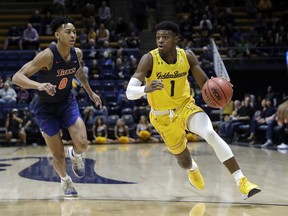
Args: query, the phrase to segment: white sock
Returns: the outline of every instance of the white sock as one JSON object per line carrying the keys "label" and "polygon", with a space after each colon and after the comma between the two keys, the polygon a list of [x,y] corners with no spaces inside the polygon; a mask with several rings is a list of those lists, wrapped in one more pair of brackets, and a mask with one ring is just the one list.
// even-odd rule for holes
{"label": "white sock", "polygon": [[66,177],[61,177],[60,176],[61,180],[66,181],[71,178],[70,177],[69,175],[64,176]]}
{"label": "white sock", "polygon": [[239,186],[239,182],[242,177],[244,177],[244,176],[241,170],[240,169],[236,171],[231,175],[234,177],[234,178],[236,182],[237,186]]}
{"label": "white sock", "polygon": [[191,171],[195,171],[198,167],[197,163],[193,160],[192,161],[192,165],[190,169],[189,170]]}

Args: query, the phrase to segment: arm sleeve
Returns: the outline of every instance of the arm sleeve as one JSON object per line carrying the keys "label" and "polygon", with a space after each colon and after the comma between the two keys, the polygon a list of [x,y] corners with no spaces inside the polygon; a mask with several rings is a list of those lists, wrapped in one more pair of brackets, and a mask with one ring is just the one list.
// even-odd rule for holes
{"label": "arm sleeve", "polygon": [[141,87],[142,83],[139,79],[132,77],[129,82],[127,87],[126,94],[127,98],[130,100],[135,100],[140,98],[146,94],[144,91],[145,87],[146,86],[142,86]]}

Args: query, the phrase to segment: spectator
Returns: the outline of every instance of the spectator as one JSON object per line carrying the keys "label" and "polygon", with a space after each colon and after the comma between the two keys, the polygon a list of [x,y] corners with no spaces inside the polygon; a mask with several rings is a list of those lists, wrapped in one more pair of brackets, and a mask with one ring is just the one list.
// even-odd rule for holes
{"label": "spectator", "polygon": [[41,27],[41,33],[44,35],[52,35],[52,32],[50,28],[50,25],[53,19],[51,15],[51,12],[49,11],[48,10],[42,20]]}
{"label": "spectator", "polygon": [[[250,96],[245,96],[243,106],[240,107],[235,116],[233,116],[232,120],[229,121],[225,131],[224,133],[230,142],[233,139],[240,125],[249,124],[254,114],[254,110],[252,106],[251,108],[250,102],[251,102]],[[223,127],[222,129],[222,134],[223,132]]]}
{"label": "spectator", "polygon": [[7,50],[10,45],[16,45],[19,47],[17,48],[21,50],[23,49],[22,44],[22,39],[20,30],[19,30],[15,25],[10,27],[7,33],[7,36],[4,42],[4,46],[3,49],[6,50]]}
{"label": "spectator", "polygon": [[102,1],[101,6],[102,7],[99,7],[98,11],[99,23],[105,23],[103,24],[108,25],[109,21],[111,17],[110,7],[108,5],[107,7],[106,1]]}
{"label": "spectator", "polygon": [[192,40],[193,27],[193,23],[191,21],[190,17],[186,14],[185,14],[182,19],[179,26],[180,26],[180,28],[183,39],[187,39],[188,41]]}
{"label": "spectator", "polygon": [[[84,49],[87,47],[88,37],[88,36],[85,29],[82,29],[80,35],[79,34],[80,46],[83,50]],[[96,32],[95,33],[96,35]]]}
{"label": "spectator", "polygon": [[261,125],[267,125],[267,121],[266,119],[275,114],[276,110],[277,109],[273,106],[272,105],[272,100],[268,98],[269,99],[262,99],[261,103],[262,109],[255,112],[253,119],[251,120],[250,127],[250,134],[248,138],[246,139],[249,141],[251,141],[250,144],[254,144],[256,141],[257,137],[257,133]]}
{"label": "spectator", "polygon": [[18,104],[29,104],[30,100],[30,94],[28,90],[24,88],[20,87],[20,89],[17,93],[17,100]]}
{"label": "spectator", "polygon": [[275,114],[270,117],[266,119],[268,126],[266,130],[266,135],[265,133],[266,141],[265,143],[261,145],[261,148],[268,148],[274,145],[277,140],[277,135],[283,133],[284,129],[285,131],[285,127],[286,126],[277,124],[277,119],[276,121],[277,114]]}
{"label": "spectator", "polygon": [[208,73],[209,76],[212,76],[214,74],[213,63],[213,55],[211,51],[209,50],[207,46],[204,46],[203,48],[203,52],[204,53],[200,54],[199,58],[199,62],[202,69],[207,73]]}
{"label": "spectator", "polygon": [[129,129],[124,120],[120,118],[121,119],[118,119],[116,124],[114,128],[114,135],[116,139],[115,141],[117,142],[117,141],[123,144],[132,143],[130,142],[135,142],[135,139],[131,138],[129,134]]}
{"label": "spectator", "polygon": [[94,143],[103,144],[108,143],[112,143],[113,141],[113,140],[108,138],[108,131],[107,126],[103,117],[98,117],[97,119],[96,117],[95,124],[93,126],[93,133]]}
{"label": "spectator", "polygon": [[95,15],[95,6],[94,4],[86,3],[86,4],[82,10],[82,20],[83,24],[86,29],[90,29],[92,25],[91,24],[91,20],[93,20],[91,17],[94,17],[94,20],[95,20],[94,13]]}
{"label": "spectator", "polygon": [[31,23],[33,28],[35,28],[39,34],[40,33],[42,32],[41,25],[42,21],[42,17],[40,15],[39,10],[35,10],[33,15],[29,18],[29,23]]}
{"label": "spectator", "polygon": [[152,127],[153,127],[149,121],[148,120],[146,116],[142,115],[140,118],[139,123],[137,125],[136,129],[136,133],[138,137],[136,140],[138,142],[159,142],[159,139],[156,138],[152,136]]}
{"label": "spectator", "polygon": [[39,35],[36,29],[32,27],[32,24],[30,23],[28,23],[27,28],[24,30],[23,35],[23,48],[26,49],[30,49],[32,47],[33,49],[38,51],[39,47]]}
{"label": "spectator", "polygon": [[66,11],[65,0],[53,0],[53,10],[54,14],[62,16],[65,15]]}
{"label": "spectator", "polygon": [[272,0],[259,0],[257,7],[259,12],[261,12],[265,18],[271,18],[272,16],[273,9],[273,5],[271,1]]}
{"label": "spectator", "polygon": [[23,119],[22,119],[18,116],[19,112],[18,109],[14,108],[15,109],[12,109],[11,113],[8,113],[6,119],[5,128],[6,126],[6,140],[9,144],[11,142],[12,138],[15,138],[20,139],[20,143],[24,144],[25,146],[26,142],[26,134],[24,130],[22,128]]}
{"label": "spectator", "polygon": [[0,88],[0,104],[7,103],[16,103],[17,95],[15,90],[11,87],[9,82],[7,81],[5,81],[4,86],[1,90]]}
{"label": "spectator", "polygon": [[129,32],[129,28],[127,23],[124,21],[123,17],[118,17],[116,24],[116,27],[115,32],[116,38],[117,40],[122,39],[125,37],[126,37],[127,33]]}
{"label": "spectator", "polygon": [[245,5],[245,10],[248,15],[252,18],[254,18],[256,15],[258,10],[257,9],[257,4],[256,0],[246,0]]}
{"label": "spectator", "polygon": [[100,28],[96,30],[97,40],[97,47],[100,48],[103,46],[104,41],[108,41],[109,43],[109,38],[110,34],[109,30],[105,28],[105,26],[102,22],[99,27]]}
{"label": "spectator", "polygon": [[104,77],[101,76],[101,70],[99,66],[98,65],[98,61],[97,59],[93,59],[92,62],[92,64],[89,70],[89,79],[94,80],[100,79]]}

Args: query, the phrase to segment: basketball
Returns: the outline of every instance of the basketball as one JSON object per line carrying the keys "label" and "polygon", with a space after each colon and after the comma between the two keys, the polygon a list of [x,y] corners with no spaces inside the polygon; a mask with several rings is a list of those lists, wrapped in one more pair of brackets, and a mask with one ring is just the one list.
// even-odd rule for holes
{"label": "basketball", "polygon": [[214,108],[221,108],[227,105],[231,100],[233,95],[233,91],[232,86],[228,81],[223,78],[219,77],[213,77],[207,81],[204,85],[202,89],[202,97],[206,104],[211,107]]}

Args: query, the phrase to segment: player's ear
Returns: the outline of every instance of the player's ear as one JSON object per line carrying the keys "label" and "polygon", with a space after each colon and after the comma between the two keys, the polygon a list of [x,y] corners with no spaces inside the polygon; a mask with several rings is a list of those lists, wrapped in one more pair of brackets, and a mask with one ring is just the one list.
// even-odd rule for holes
{"label": "player's ear", "polygon": [[178,35],[174,37],[174,41],[177,45],[178,43],[180,40],[180,39],[179,35]]}
{"label": "player's ear", "polygon": [[54,35],[58,40],[60,36],[58,32],[56,31],[54,34]]}

